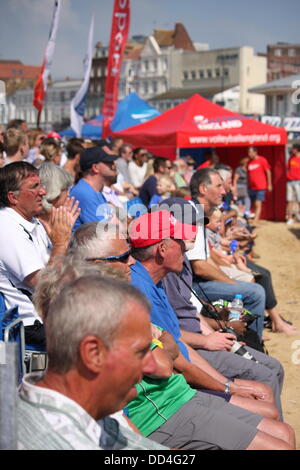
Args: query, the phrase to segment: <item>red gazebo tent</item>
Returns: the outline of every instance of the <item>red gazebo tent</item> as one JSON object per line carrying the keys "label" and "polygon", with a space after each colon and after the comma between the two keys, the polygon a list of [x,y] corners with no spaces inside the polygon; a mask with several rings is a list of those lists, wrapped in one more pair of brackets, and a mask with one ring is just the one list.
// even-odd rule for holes
{"label": "red gazebo tent", "polygon": [[262,217],[272,220],[285,220],[286,190],[285,163],[285,146],[287,142],[287,134],[284,129],[271,126],[232,112],[221,107],[203,98],[199,94],[194,96],[170,110],[147,122],[123,131],[113,133],[113,137],[120,137],[136,147],[144,147],[156,155],[167,157],[174,161],[177,154],[177,150],[181,148],[217,147],[222,162],[227,163],[234,168],[238,165],[239,159],[247,153],[245,147],[252,145],[258,147],[258,153],[266,158],[271,165],[274,191],[268,194]]}

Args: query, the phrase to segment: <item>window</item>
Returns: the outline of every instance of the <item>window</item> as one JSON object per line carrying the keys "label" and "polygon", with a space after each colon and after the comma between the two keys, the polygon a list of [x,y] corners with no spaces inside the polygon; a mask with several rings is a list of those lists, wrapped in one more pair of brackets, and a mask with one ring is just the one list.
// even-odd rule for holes
{"label": "window", "polygon": [[189,72],[185,71],[183,73],[184,80],[188,80],[188,73]]}
{"label": "window", "polygon": [[144,66],[145,71],[148,71],[149,69],[149,62],[150,61],[146,60],[145,59]]}
{"label": "window", "polygon": [[228,77],[229,75],[229,69],[228,68],[224,68],[224,77]]}
{"label": "window", "polygon": [[153,70],[156,71],[157,67],[157,61],[155,58],[153,61]]}
{"label": "window", "polygon": [[155,81],[152,82],[153,93],[157,93],[157,82]]}
{"label": "window", "polygon": [[191,79],[194,80],[196,79],[196,72],[195,71],[191,71]]}
{"label": "window", "polygon": [[296,56],[296,50],[294,49],[289,49],[288,52],[288,56]]}
{"label": "window", "polygon": [[203,70],[199,70],[199,77],[200,79],[204,79],[205,78],[205,74]]}
{"label": "window", "polygon": [[215,74],[217,78],[220,77],[220,69],[215,69]]}
{"label": "window", "polygon": [[148,82],[144,82],[143,86],[144,90],[144,94],[148,94],[148,90],[149,86],[148,88]]}
{"label": "window", "polygon": [[274,55],[277,56],[282,56],[282,50],[280,49],[275,49],[274,51]]}
{"label": "window", "polygon": [[212,78],[212,71],[213,70],[209,69],[207,71],[207,76],[209,79]]}
{"label": "window", "polygon": [[60,93],[60,101],[63,102],[65,101],[65,93],[66,92],[62,91]]}

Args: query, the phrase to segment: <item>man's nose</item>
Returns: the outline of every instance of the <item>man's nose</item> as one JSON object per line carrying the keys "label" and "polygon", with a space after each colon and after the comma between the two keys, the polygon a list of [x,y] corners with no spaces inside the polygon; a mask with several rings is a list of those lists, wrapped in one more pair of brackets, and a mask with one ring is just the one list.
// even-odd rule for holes
{"label": "man's nose", "polygon": [[152,351],[149,351],[146,355],[144,359],[143,370],[143,375],[152,375],[156,372],[157,368],[157,364],[153,354]]}
{"label": "man's nose", "polygon": [[134,265],[136,262],[136,260],[130,255],[127,262],[127,265],[130,266]]}

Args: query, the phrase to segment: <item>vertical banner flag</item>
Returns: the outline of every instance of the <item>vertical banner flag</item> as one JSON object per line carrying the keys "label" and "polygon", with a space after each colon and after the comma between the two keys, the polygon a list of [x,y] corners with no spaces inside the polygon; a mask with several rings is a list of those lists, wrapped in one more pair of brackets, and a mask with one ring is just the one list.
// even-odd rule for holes
{"label": "vertical banner flag", "polygon": [[105,88],[104,101],[102,109],[103,121],[103,127],[102,138],[108,137],[110,130],[110,123],[114,117],[117,108],[118,92],[118,87],[122,61],[123,52],[126,44],[129,30],[130,18],[130,0],[115,0],[114,7],[109,52],[106,81]]}
{"label": "vertical banner flag", "polygon": [[35,84],[34,91],[33,105],[34,105],[40,114],[42,110],[44,105],[44,101],[47,88],[47,84],[54,53],[56,36],[58,27],[61,5],[61,0],[55,0],[54,9],[51,26],[50,30],[48,43],[46,49],[44,58],[40,74]]}
{"label": "vertical banner flag", "polygon": [[75,133],[76,133],[76,137],[81,137],[81,132],[82,128],[87,96],[90,76],[92,63],[93,49],[94,23],[94,15],[91,21],[88,39],[88,46],[86,55],[84,61],[84,79],[80,87],[75,96],[71,102],[71,126]]}

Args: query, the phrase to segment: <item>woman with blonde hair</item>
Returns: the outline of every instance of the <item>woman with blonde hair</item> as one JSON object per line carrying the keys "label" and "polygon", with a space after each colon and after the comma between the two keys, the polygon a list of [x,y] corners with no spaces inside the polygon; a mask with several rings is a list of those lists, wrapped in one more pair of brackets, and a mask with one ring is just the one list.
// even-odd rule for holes
{"label": "woman with blonde hair", "polygon": [[[40,160],[43,160],[54,163],[56,165],[60,165],[61,158],[61,154],[62,152],[60,144],[54,139],[50,138],[51,139],[45,139],[42,143],[40,147],[40,156],[39,155]],[[42,155],[43,158],[41,158]]]}

